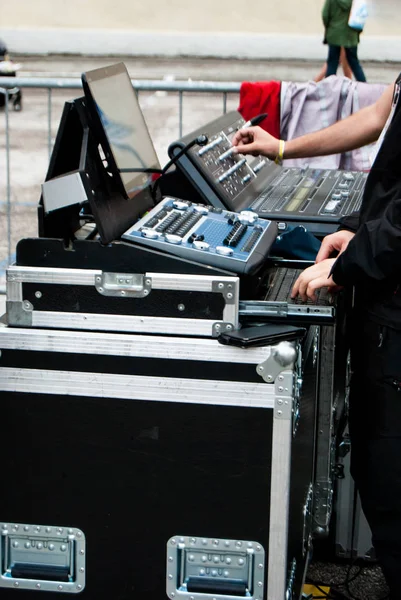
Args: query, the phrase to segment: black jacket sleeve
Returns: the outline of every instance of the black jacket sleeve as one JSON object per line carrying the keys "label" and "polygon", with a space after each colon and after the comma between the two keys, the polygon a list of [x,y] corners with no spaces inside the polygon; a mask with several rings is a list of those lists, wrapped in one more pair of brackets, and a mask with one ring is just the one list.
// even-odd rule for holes
{"label": "black jacket sleeve", "polygon": [[360,214],[358,210],[352,213],[341,218],[339,222],[340,224],[337,231],[346,230],[351,231],[355,233],[359,226],[359,222]]}
{"label": "black jacket sleeve", "polygon": [[341,285],[347,285],[376,286],[382,282],[387,284],[401,282],[401,196],[389,203],[381,218],[367,221],[361,225],[345,251],[338,258],[334,264],[331,273],[336,284]]}

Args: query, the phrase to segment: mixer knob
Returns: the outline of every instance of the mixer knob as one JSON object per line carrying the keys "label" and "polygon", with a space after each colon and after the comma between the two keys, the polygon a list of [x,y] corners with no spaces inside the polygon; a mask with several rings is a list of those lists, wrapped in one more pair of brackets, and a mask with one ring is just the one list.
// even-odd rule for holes
{"label": "mixer knob", "polygon": [[348,190],[342,190],[341,193],[341,197],[344,198],[348,198],[350,193]]}
{"label": "mixer knob", "polygon": [[210,246],[207,242],[202,241],[198,240],[195,240],[193,243],[193,247],[199,250],[205,251],[209,250]]}
{"label": "mixer knob", "polygon": [[181,210],[187,210],[188,208],[188,203],[185,202],[180,200],[174,200],[173,204],[174,208]]}
{"label": "mixer knob", "polygon": [[332,200],[340,200],[342,196],[341,197],[341,192],[337,191],[338,192],[334,192],[331,197]]}
{"label": "mixer knob", "polygon": [[346,172],[343,174],[343,178],[348,181],[353,181],[355,179],[354,175],[350,172]]}
{"label": "mixer knob", "polygon": [[347,189],[349,187],[347,182],[345,181],[343,181],[338,184],[338,185],[340,189]]}
{"label": "mixer knob", "polygon": [[208,214],[209,210],[207,206],[203,205],[193,205],[194,212],[201,214]]}
{"label": "mixer knob", "polygon": [[217,246],[216,249],[216,253],[217,253],[224,256],[231,256],[233,253],[234,252],[232,248],[227,247],[223,246]]}
{"label": "mixer knob", "polygon": [[153,229],[144,227],[141,231],[141,236],[150,239],[155,239],[159,238],[161,234],[157,231]]}
{"label": "mixer knob", "polygon": [[178,245],[182,243],[182,238],[179,236],[175,234],[166,234],[165,239],[169,243]]}
{"label": "mixer knob", "polygon": [[258,217],[257,213],[251,210],[244,210],[240,212],[238,216],[238,220],[242,223],[249,223],[253,224],[257,221]]}
{"label": "mixer knob", "polygon": [[327,213],[331,213],[335,212],[339,203],[339,201],[336,201],[330,200],[326,205],[324,209],[324,212]]}

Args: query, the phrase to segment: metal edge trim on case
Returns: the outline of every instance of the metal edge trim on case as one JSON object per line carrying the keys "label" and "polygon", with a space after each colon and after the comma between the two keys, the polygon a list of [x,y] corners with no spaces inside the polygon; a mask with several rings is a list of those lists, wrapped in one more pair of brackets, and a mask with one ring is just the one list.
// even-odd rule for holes
{"label": "metal edge trim on case", "polygon": [[218,405],[274,409],[274,391],[273,386],[257,383],[191,379],[152,377],[101,373],[27,369],[4,367],[0,369],[0,390],[10,392],[34,393],[46,394],[125,399],[212,405]]}
{"label": "metal edge trim on case", "polygon": [[319,369],[319,396],[317,422],[318,435],[316,448],[315,481],[314,518],[314,537],[324,537],[328,534],[333,505],[335,467],[337,456],[337,433],[335,429],[336,412],[339,404],[338,397],[334,398],[335,360],[335,352],[337,325],[323,326],[320,331],[321,341],[321,347]]}
{"label": "metal edge trim on case", "polygon": [[285,599],[287,584],[287,549],[290,484],[290,471],[292,436],[292,419],[273,418],[272,458],[271,479],[270,518],[268,564],[268,581],[267,600]]}
{"label": "metal edge trim on case", "polygon": [[49,327],[53,329],[60,328],[105,331],[123,331],[133,333],[155,333],[181,335],[197,335],[209,337],[213,336],[215,321],[203,319],[188,319],[156,317],[130,316],[126,315],[79,313],[44,311],[32,311],[32,327]]}
{"label": "metal edge trim on case", "polygon": [[[203,292],[216,292],[224,294],[228,284],[234,285],[234,294],[239,293],[239,279],[237,276],[227,277],[200,275],[175,274],[153,273],[145,274],[152,279],[152,286],[156,289],[177,290]],[[215,288],[220,283],[225,287],[221,290]]]}
{"label": "metal edge trim on case", "polygon": [[15,282],[10,280],[8,272],[7,273],[7,281],[6,292],[7,292],[6,296],[7,302],[14,303],[14,302],[18,303],[22,302],[22,286],[21,282]]}
{"label": "metal edge trim on case", "polygon": [[101,270],[81,269],[66,269],[58,267],[44,268],[46,267],[26,267],[11,265],[7,270],[7,282],[63,284],[86,285],[95,285],[95,277],[103,275]]}
{"label": "metal edge trim on case", "polygon": [[[221,321],[197,319],[182,319],[100,314],[51,311],[38,311],[33,309],[32,316],[27,321],[23,299],[22,282],[31,283],[66,284],[73,285],[94,286],[102,295],[105,290],[99,291],[98,280],[102,281],[107,274],[112,279],[113,273],[105,273],[99,270],[23,267],[11,265],[7,270],[7,290],[8,324],[13,325],[31,325],[35,327],[73,327],[87,329],[96,329],[112,331],[131,331],[182,334],[196,334],[215,337],[223,330],[237,329],[239,325],[239,278],[235,276],[231,277],[221,277],[200,275],[149,273],[142,276],[145,282],[152,282],[144,286],[142,298],[148,295],[152,289],[165,290],[221,293],[225,301]],[[135,293],[130,291],[126,288],[112,294],[118,296],[132,297]],[[170,324],[170,328],[166,328],[165,324]],[[113,323],[118,323],[117,328]]]}
{"label": "metal edge trim on case", "polygon": [[[0,588],[11,588],[17,590],[51,591],[59,593],[79,593],[84,590],[86,577],[86,541],[84,533],[79,529],[71,527],[49,526],[2,522],[0,529],[1,536],[0,543]],[[53,554],[52,550],[57,553],[56,543],[61,543],[60,551],[65,557],[65,561],[75,577],[74,581],[63,582],[65,581],[35,578],[13,577],[9,563],[12,559],[11,552],[18,553],[19,559],[23,562],[24,554],[31,558],[32,553],[42,551],[44,557],[49,549],[49,556]],[[42,561],[37,565],[51,568],[57,566]],[[32,564],[21,562],[21,566]],[[23,542],[23,547],[18,548]]]}
{"label": "metal edge trim on case", "polygon": [[[104,272],[100,270],[82,269],[68,269],[56,267],[49,268],[39,267],[24,267],[13,265],[7,268],[7,282],[63,284],[80,285],[87,286],[91,285],[96,287],[96,277],[112,276],[114,273]],[[201,291],[205,292],[212,291],[214,282],[218,282],[227,283],[231,282],[237,287],[239,287],[239,278],[235,276],[231,277],[226,277],[202,275],[191,275],[176,273],[172,274],[158,273],[144,273],[142,277],[147,277],[151,279],[153,289],[159,289],[195,291]]]}
{"label": "metal edge trim on case", "polygon": [[0,350],[43,351],[66,353],[156,358],[170,360],[193,360],[209,362],[227,362],[243,364],[255,364],[269,357],[271,353],[271,346],[258,347],[245,349],[221,344],[212,339],[176,337],[173,344],[171,338],[164,336],[158,336],[91,332],[60,330],[56,332],[47,329],[11,328],[0,328]]}

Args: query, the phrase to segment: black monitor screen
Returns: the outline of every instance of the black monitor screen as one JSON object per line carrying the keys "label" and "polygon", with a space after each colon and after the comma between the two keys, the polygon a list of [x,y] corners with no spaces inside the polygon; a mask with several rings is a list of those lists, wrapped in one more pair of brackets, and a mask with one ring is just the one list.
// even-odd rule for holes
{"label": "black monitor screen", "polygon": [[[100,119],[105,139],[101,140],[103,148],[110,167],[117,181],[123,188],[122,192],[129,198],[133,198],[137,193],[150,185],[155,176],[150,172],[160,169],[160,165],[141,110],[126,67],[123,63],[113,65],[86,72],[82,76],[84,90],[88,103],[94,106]],[[137,172],[121,172],[125,169]]]}

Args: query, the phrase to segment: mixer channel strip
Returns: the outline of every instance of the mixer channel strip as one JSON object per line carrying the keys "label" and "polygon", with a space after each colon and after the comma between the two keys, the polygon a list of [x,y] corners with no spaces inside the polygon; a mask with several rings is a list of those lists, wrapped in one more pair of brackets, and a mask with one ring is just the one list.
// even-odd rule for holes
{"label": "mixer channel strip", "polygon": [[253,247],[254,247],[261,235],[263,230],[261,228],[255,227],[255,229],[246,243],[241,249],[242,252],[245,252],[250,253]]}
{"label": "mixer channel strip", "polygon": [[241,239],[245,234],[247,230],[247,225],[241,223],[238,221],[233,224],[232,228],[226,237],[223,241],[223,244],[232,247],[236,247]]}
{"label": "mixer channel strip", "polygon": [[152,228],[154,227],[165,218],[172,209],[172,207],[165,207],[167,208],[161,210],[154,216],[150,219],[148,220],[147,225],[148,228]]}
{"label": "mixer channel strip", "polygon": [[[200,213],[193,211],[186,211],[185,213],[173,212],[156,227],[156,232],[167,234],[174,234],[182,237],[200,220],[202,216]],[[149,223],[147,223],[147,227],[149,227]],[[164,218],[167,215],[163,215]]]}

